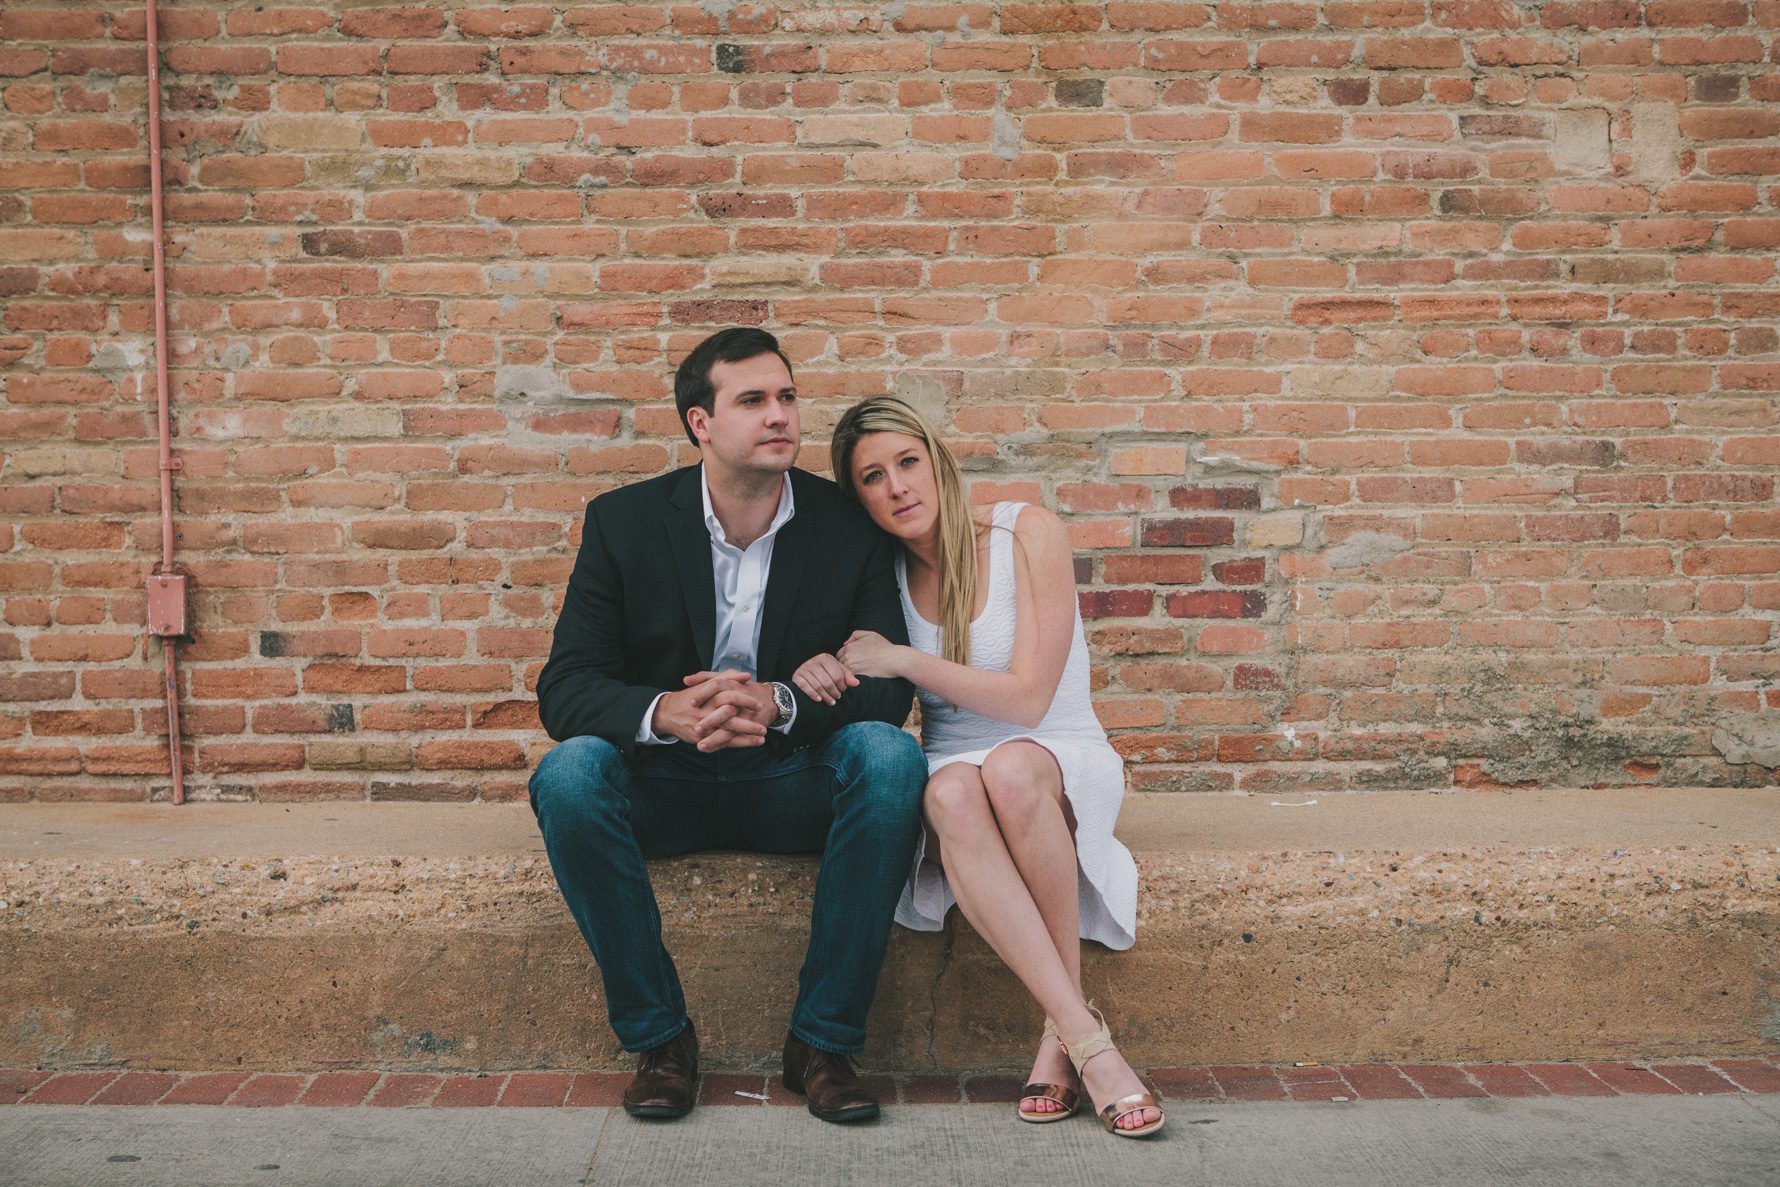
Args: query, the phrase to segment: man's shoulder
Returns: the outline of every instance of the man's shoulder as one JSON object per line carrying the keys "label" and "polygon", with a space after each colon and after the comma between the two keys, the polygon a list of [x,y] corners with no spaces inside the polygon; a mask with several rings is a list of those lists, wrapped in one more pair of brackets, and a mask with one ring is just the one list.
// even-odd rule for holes
{"label": "man's shoulder", "polygon": [[596,496],[588,505],[590,514],[599,513],[603,522],[610,516],[622,516],[636,513],[646,507],[659,504],[672,498],[686,482],[696,483],[697,465],[680,468],[658,476],[626,484]]}
{"label": "man's shoulder", "polygon": [[790,472],[796,509],[800,515],[807,509],[825,516],[832,515],[870,523],[869,517],[858,503],[846,496],[831,479],[794,467]]}

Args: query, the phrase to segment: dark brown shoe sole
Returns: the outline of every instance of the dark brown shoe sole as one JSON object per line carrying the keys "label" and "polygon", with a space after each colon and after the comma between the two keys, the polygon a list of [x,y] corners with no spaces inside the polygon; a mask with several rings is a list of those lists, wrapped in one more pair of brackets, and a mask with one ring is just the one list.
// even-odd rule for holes
{"label": "dark brown shoe sole", "polygon": [[669,1120],[684,1117],[692,1111],[693,1105],[689,1104],[683,1106],[661,1105],[634,1105],[628,1102],[622,1102],[623,1110],[632,1117],[649,1120]]}

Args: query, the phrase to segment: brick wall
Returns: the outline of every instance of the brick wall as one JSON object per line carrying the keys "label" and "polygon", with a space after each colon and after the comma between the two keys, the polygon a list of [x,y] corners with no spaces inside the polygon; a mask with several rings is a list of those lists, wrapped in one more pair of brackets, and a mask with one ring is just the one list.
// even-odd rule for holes
{"label": "brick wall", "polygon": [[[1142,789],[1283,794],[1394,786],[1771,783],[1780,753],[1776,392],[1780,392],[1778,0],[1389,0],[1313,3],[519,5],[173,4],[162,11],[180,562],[193,574],[194,641],[180,653],[192,796],[513,799],[546,746],[530,697],[589,496],[689,460],[668,393],[672,363],[715,327],[761,323],[783,336],[806,394],[806,463],[821,468],[829,425],[854,398],[895,391],[942,417],[983,497],[1042,499],[1070,523],[1104,719]],[[158,556],[142,13],[136,5],[10,1],[0,11],[0,799],[137,799],[168,794],[159,644],[143,635],[143,579]]]}

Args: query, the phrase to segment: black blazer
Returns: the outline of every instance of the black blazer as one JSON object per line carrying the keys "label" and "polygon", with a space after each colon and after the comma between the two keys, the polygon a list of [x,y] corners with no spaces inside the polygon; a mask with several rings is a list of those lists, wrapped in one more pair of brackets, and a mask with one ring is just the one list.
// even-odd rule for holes
{"label": "black blazer", "polygon": [[[684,689],[683,676],[711,668],[716,626],[711,541],[705,523],[698,465],[604,493],[586,507],[583,538],[555,630],[551,655],[536,684],[540,719],[550,737],[559,741],[585,735],[601,737],[631,755],[644,714],[659,693]],[[897,644],[908,642],[893,567],[892,541],[830,481],[795,468],[790,471],[795,511],[775,538],[765,597],[757,667],[759,680],[787,682],[798,704],[789,735],[768,731],[767,746],[786,751],[819,742],[845,723],[872,720],[901,725],[910,713],[913,686],[905,680],[864,678],[832,707],[810,699],[790,681],[795,669],[814,654],[836,652],[855,629],[874,630]]]}

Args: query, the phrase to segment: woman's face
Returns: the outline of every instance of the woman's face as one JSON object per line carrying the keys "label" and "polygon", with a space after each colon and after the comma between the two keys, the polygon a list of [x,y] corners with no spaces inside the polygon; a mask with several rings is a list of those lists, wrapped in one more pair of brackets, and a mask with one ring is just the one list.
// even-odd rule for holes
{"label": "woman's face", "polygon": [[854,448],[851,463],[853,487],[861,503],[880,528],[903,540],[918,539],[937,528],[939,509],[938,482],[929,450],[920,438],[897,432],[886,431],[864,435]]}

